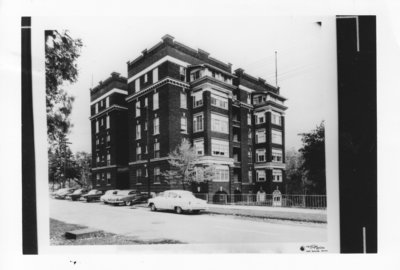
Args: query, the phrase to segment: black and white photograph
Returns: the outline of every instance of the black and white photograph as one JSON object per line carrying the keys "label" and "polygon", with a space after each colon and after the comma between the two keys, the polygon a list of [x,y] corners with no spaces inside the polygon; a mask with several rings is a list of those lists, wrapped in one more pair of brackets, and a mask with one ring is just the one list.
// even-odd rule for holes
{"label": "black and white photograph", "polygon": [[22,1],[18,4],[5,0],[0,3],[1,90],[1,110],[3,130],[0,134],[3,171],[0,201],[2,216],[0,231],[0,269],[52,266],[57,269],[162,268],[186,269],[223,268],[242,269],[252,267],[293,269],[316,268],[336,269],[341,266],[395,269],[399,221],[395,205],[399,186],[396,175],[399,145],[396,138],[398,86],[395,64],[400,58],[400,22],[396,13],[400,5],[390,0],[379,3],[375,1],[255,1],[112,1]]}
{"label": "black and white photograph", "polygon": [[[337,251],[337,246],[328,243],[328,228],[336,223],[334,218],[328,223],[328,205],[325,126],[333,121],[337,109],[334,99],[337,92],[328,82],[334,82],[335,46],[329,46],[335,17],[292,17],[232,18],[237,27],[221,27],[227,20],[210,16],[202,20],[168,17],[152,18],[92,18],[88,23],[85,18],[67,18],[62,19],[32,18],[32,22],[45,21],[44,40],[47,140],[49,228],[50,246],[67,245],[123,245],[144,246],[148,250],[168,250],[172,245],[196,252],[322,252]],[[263,36],[248,30],[258,27],[265,29]]]}

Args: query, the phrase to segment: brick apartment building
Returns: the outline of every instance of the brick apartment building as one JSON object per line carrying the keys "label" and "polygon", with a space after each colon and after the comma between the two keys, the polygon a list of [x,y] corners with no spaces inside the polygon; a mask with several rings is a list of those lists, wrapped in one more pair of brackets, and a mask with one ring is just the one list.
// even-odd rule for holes
{"label": "brick apartment building", "polygon": [[199,156],[198,165],[214,164],[216,170],[212,181],[192,187],[194,192],[214,194],[218,192],[235,193],[254,193],[262,187],[269,194],[278,187],[282,191],[285,177],[285,155],[284,126],[285,98],[280,95],[278,88],[269,84],[263,79],[253,77],[245,73],[243,69],[236,69],[233,73],[231,64],[222,62],[211,57],[206,51],[192,49],[174,40],[173,36],[165,35],[159,43],[149,49],[145,49],[139,57],[128,63],[128,78],[121,77],[118,73],[112,73],[111,77],[91,90],[92,151],[93,155],[93,182],[95,187],[104,189],[117,188],[130,188],[146,191],[159,192],[171,188],[170,184],[166,182],[161,173],[170,167],[166,156],[177,147],[183,138],[189,139]]}

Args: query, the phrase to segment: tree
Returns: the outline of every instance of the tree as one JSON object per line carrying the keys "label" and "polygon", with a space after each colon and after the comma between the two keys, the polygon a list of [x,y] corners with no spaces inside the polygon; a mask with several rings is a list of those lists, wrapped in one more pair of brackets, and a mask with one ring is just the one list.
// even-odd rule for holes
{"label": "tree", "polygon": [[183,139],[180,145],[177,146],[175,150],[168,154],[168,161],[171,167],[171,169],[164,172],[163,175],[167,181],[171,184],[181,184],[183,189],[185,189],[186,185],[196,182],[202,182],[211,180],[214,174],[214,166],[211,165],[203,167],[199,166],[195,166],[198,160],[198,156],[195,150],[191,145],[187,139]]}
{"label": "tree", "polygon": [[72,126],[69,117],[71,113],[74,97],[68,94],[62,87],[64,83],[75,83],[78,77],[78,70],[76,61],[80,55],[80,50],[83,45],[81,39],[74,39],[70,37],[67,31],[60,32],[53,30],[45,31],[45,58],[46,80],[46,106],[48,131],[48,138],[50,147],[57,143],[61,136],[65,136],[69,131]]}
{"label": "tree", "polygon": [[80,151],[82,152],[77,152],[75,155],[75,168],[77,172],[77,175],[80,180],[81,185],[85,187],[87,187],[91,186],[90,174],[91,166],[91,154],[87,153],[88,152]]}
{"label": "tree", "polygon": [[304,191],[303,174],[301,168],[303,161],[301,154],[293,148],[289,150],[287,150],[285,155],[286,171],[286,193],[289,194],[302,194]]}
{"label": "tree", "polygon": [[308,192],[316,194],[326,194],[326,184],[325,161],[325,133],[324,122],[322,121],[320,125],[316,129],[309,133],[302,134],[303,147],[299,150],[302,155],[303,162],[300,168],[303,172],[305,179],[305,186]]}

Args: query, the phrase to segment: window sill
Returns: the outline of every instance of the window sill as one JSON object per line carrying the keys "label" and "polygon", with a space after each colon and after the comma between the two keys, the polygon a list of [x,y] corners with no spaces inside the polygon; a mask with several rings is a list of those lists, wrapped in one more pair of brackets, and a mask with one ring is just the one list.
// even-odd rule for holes
{"label": "window sill", "polygon": [[159,185],[162,183],[160,182],[155,182],[152,184]]}

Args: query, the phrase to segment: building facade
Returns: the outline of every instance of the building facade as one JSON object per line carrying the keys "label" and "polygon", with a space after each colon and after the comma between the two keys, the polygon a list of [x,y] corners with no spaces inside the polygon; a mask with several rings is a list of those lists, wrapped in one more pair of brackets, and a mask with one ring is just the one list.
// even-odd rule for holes
{"label": "building facade", "polygon": [[[232,65],[213,58],[206,51],[192,49],[174,40],[173,36],[165,35],[160,42],[132,61],[128,62],[128,75],[127,79],[114,75],[106,81],[92,90],[92,107],[110,92],[115,96],[115,105],[119,108],[112,111],[115,115],[108,130],[99,129],[99,135],[93,133],[96,129],[96,122],[110,112],[105,110],[95,113],[92,108],[92,148],[100,154],[100,162],[99,167],[94,154],[93,161],[94,183],[115,164],[116,172],[129,170],[129,181],[123,173],[116,173],[109,183],[109,187],[118,187],[117,183],[142,191],[160,192],[172,187],[162,176],[163,171],[170,169],[167,156],[185,138],[193,144],[199,157],[197,164],[201,166],[213,165],[215,169],[214,180],[192,186],[194,192],[214,194],[219,193],[254,193],[261,188],[269,194],[277,188],[283,190],[285,171],[284,113],[287,108],[283,105],[286,99],[279,94],[280,89],[269,84],[261,78],[255,78],[245,73],[243,69],[237,69],[232,73]],[[97,151],[96,140],[108,132],[113,133],[115,128],[119,140],[108,148],[101,145]],[[109,152],[119,155],[121,150],[121,161],[106,167],[101,161],[101,156]]]}

